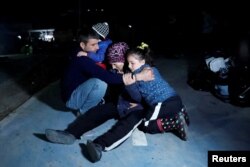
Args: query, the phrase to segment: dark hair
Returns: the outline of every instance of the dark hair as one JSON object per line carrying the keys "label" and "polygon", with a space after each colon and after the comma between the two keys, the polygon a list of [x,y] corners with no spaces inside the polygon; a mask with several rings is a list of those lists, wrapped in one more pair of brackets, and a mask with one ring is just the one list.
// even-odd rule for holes
{"label": "dark hair", "polygon": [[138,60],[145,60],[145,63],[151,65],[149,66],[154,66],[154,64],[152,56],[152,52],[148,45],[146,44],[147,45],[143,47],[142,45],[143,44],[139,45],[136,47],[132,49],[129,49],[126,55],[127,55],[128,58],[128,55],[134,54],[136,55]]}
{"label": "dark hair", "polygon": [[78,43],[79,41],[79,43],[82,42],[86,44],[87,43],[89,39],[100,39],[100,35],[95,31],[91,28],[86,28],[82,29],[79,33]]}

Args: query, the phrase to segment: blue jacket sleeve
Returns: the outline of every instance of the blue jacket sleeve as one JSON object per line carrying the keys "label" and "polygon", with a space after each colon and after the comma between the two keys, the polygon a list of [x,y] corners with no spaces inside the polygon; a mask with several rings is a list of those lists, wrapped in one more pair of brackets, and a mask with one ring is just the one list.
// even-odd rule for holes
{"label": "blue jacket sleeve", "polygon": [[99,47],[99,48],[96,53],[92,52],[88,52],[88,57],[89,57],[96,62],[100,62],[104,61],[106,51],[108,47],[112,42],[109,38],[108,40],[102,41],[98,43]]}
{"label": "blue jacket sleeve", "polygon": [[127,91],[132,99],[139,103],[142,101],[142,97],[140,92],[138,88],[136,83],[133,83],[135,84],[127,85],[125,87],[126,91]]}

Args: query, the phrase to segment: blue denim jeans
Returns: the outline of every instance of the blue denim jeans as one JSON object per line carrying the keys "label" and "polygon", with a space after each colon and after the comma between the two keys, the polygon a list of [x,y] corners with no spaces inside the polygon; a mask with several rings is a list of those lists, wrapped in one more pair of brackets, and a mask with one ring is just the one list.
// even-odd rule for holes
{"label": "blue denim jeans", "polygon": [[103,98],[106,92],[107,88],[107,83],[99,79],[95,78],[91,78],[80,85],[72,92],[70,99],[66,102],[66,106],[71,109],[78,110],[83,114],[91,108],[97,105]]}

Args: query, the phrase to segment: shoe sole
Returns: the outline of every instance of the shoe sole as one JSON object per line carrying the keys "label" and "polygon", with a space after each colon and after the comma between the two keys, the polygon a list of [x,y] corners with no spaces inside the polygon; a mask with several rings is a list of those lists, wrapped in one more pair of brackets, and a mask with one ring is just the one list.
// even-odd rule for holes
{"label": "shoe sole", "polygon": [[185,107],[181,109],[181,113],[184,117],[185,121],[188,127],[190,124],[190,120],[188,115],[186,111],[186,108]]}
{"label": "shoe sole", "polygon": [[73,136],[71,137],[70,135],[68,136],[67,137],[65,133],[65,135],[61,133],[58,132],[58,131],[50,129],[46,129],[45,132],[46,136],[48,140],[54,143],[62,144],[66,144],[69,145],[74,143],[75,142],[75,138]]}
{"label": "shoe sole", "polygon": [[185,121],[188,127],[190,124],[190,120],[188,115],[186,113],[184,116]]}
{"label": "shoe sole", "polygon": [[180,119],[184,124],[183,126],[185,134],[186,134],[186,137],[182,140],[185,140],[185,142],[188,138],[188,134],[187,136],[188,132],[188,127],[185,117],[184,119],[184,115],[182,115],[181,114]]}

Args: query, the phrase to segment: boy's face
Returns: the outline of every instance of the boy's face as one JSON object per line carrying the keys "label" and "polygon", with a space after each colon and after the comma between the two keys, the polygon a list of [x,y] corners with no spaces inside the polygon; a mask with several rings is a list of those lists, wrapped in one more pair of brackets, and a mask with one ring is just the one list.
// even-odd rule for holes
{"label": "boy's face", "polygon": [[99,40],[97,39],[89,39],[87,43],[86,44],[82,42],[81,41],[80,45],[83,50],[83,51],[88,52],[95,52],[99,49],[99,45],[98,44]]}

